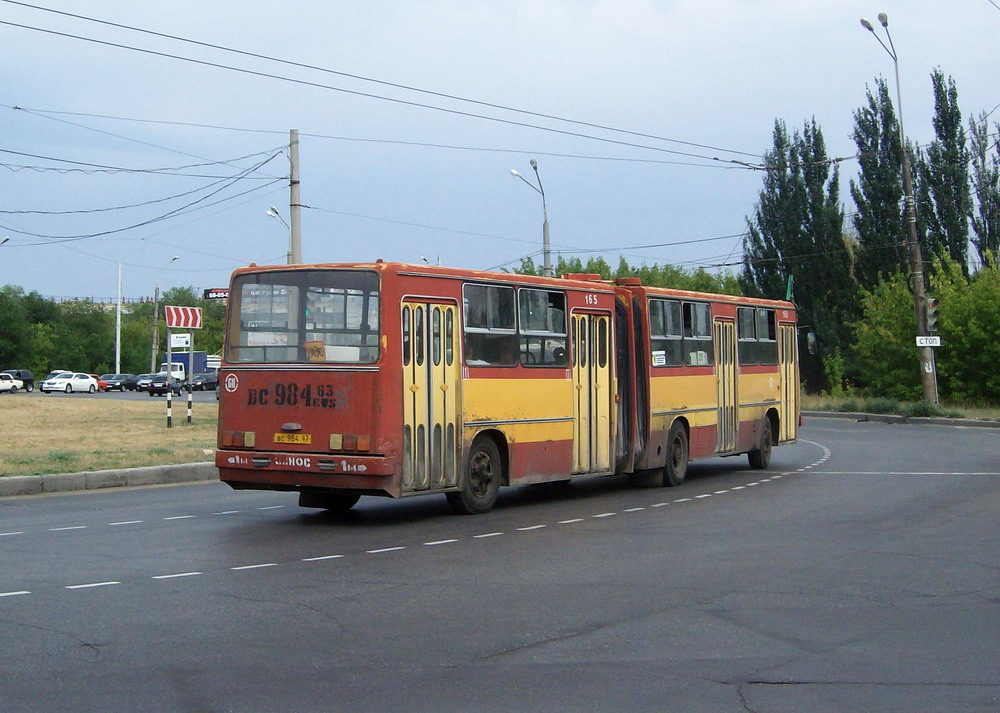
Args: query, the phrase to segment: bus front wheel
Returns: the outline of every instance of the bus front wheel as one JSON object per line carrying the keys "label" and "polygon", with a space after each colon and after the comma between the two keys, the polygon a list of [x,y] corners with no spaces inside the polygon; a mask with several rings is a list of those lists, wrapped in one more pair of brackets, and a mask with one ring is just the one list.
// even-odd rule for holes
{"label": "bus front wheel", "polygon": [[460,478],[459,491],[446,493],[447,501],[455,513],[464,515],[484,513],[490,511],[496,502],[502,477],[502,464],[496,444],[490,438],[479,438],[474,442],[470,451],[466,467]]}
{"label": "bus front wheel", "polygon": [[351,509],[360,499],[360,494],[340,493],[326,493],[314,491],[304,491],[299,492],[299,506],[309,508],[319,508],[334,512],[344,512]]}
{"label": "bus front wheel", "polygon": [[667,486],[676,487],[683,483],[686,477],[689,455],[689,446],[686,428],[680,423],[674,423],[670,430],[667,443],[668,447],[667,458],[664,471],[663,484]]}
{"label": "bus front wheel", "polygon": [[761,434],[758,448],[748,452],[748,458],[750,466],[755,469],[766,469],[769,464],[772,446],[772,431],[770,418],[765,416],[763,420]]}

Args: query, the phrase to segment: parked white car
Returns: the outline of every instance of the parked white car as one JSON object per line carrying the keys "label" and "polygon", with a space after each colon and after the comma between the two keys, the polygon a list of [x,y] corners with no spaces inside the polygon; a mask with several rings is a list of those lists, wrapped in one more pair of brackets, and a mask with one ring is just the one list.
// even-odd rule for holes
{"label": "parked white car", "polygon": [[38,385],[39,390],[44,393],[55,391],[62,391],[66,393],[83,392],[95,393],[98,389],[98,381],[92,376],[85,373],[62,372],[48,377]]}
{"label": "parked white car", "polygon": [[11,375],[6,373],[0,373],[0,393],[7,392],[12,394],[23,388],[23,381],[16,379]]}

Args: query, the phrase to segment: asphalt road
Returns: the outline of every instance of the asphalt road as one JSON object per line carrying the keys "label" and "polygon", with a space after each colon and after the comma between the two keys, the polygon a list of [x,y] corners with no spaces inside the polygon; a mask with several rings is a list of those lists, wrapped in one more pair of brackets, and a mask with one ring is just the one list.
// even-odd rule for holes
{"label": "asphalt road", "polygon": [[561,488],[531,487],[505,491],[494,513],[471,517],[451,516],[442,495],[397,501],[366,498],[346,517],[298,509],[293,494],[232,492],[219,483],[0,500],[0,707],[4,712],[227,711],[781,711],[995,711],[1000,705],[1000,588],[997,515],[1000,511],[1000,430],[807,419],[799,445],[776,449],[769,472],[749,471],[744,458],[693,463],[687,484],[677,489],[632,489],[623,478],[591,479]]}

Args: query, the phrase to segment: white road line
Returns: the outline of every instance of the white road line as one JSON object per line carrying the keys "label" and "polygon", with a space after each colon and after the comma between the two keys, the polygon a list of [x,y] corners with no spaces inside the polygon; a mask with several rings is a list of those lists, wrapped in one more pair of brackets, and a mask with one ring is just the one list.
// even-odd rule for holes
{"label": "white road line", "polygon": [[574,519],[562,520],[564,521],[559,521],[558,524],[571,524],[581,522],[585,521],[584,520],[583,518],[572,518]]}
{"label": "white road line", "polygon": [[163,520],[176,520],[191,519],[197,517],[193,515],[185,515],[183,516],[178,516],[164,517]]}
{"label": "white road line", "polygon": [[456,539],[445,539],[447,540],[442,540],[422,543],[426,546],[435,546],[444,544],[448,544],[460,541]]}
{"label": "white road line", "polygon": [[651,505],[651,507],[656,508],[667,506],[670,503],[664,502],[659,502],[661,503],[656,503]]}
{"label": "white road line", "polygon": [[771,480],[771,478],[764,478],[766,479],[762,479],[758,482],[765,483],[770,482]]}
{"label": "white road line", "polygon": [[543,524],[538,525],[517,528],[518,531],[528,531],[541,529],[547,526]]}
{"label": "white road line", "polygon": [[746,489],[744,488],[747,486],[735,486],[731,489],[735,491],[738,490]]}
{"label": "white road line", "polygon": [[366,553],[371,554],[376,554],[389,552],[403,550],[407,548],[404,546],[397,546],[391,547],[371,550],[366,551]]}
{"label": "white road line", "polygon": [[254,569],[270,567],[277,566],[277,563],[261,563],[263,564],[258,564],[235,567],[229,568],[233,571],[251,570]]}
{"label": "white road line", "polygon": [[87,529],[87,526],[81,526],[75,526],[56,528],[50,528],[49,531],[52,532],[65,531],[74,530]]}
{"label": "white road line", "polygon": [[604,518],[616,515],[618,513],[612,512],[606,512],[608,513],[603,513],[590,516],[593,518]]}
{"label": "white road line", "polygon": [[723,490],[713,492],[715,493],[713,494],[724,494],[729,492],[728,488]]}
{"label": "white road line", "polygon": [[703,494],[695,496],[695,499],[699,499],[712,497],[712,494]]}
{"label": "white road line", "polygon": [[0,537],[8,536],[12,536],[21,535],[25,533],[22,531],[12,531],[10,532],[6,532],[0,533]]}
{"label": "white road line", "polygon": [[757,482],[751,482],[747,484],[747,487],[750,487],[759,485],[759,483]]}
{"label": "white road line", "polygon": [[67,586],[64,588],[71,590],[83,589],[117,585],[122,583],[118,581],[105,581],[107,582],[90,583],[86,584],[74,585]]}
{"label": "white road line", "polygon": [[304,558],[300,561],[306,562],[310,562],[328,560],[340,558],[345,556],[341,554],[335,554],[333,555],[320,556],[308,558]]}
{"label": "white road line", "polygon": [[164,575],[153,576],[152,579],[157,580],[164,580],[168,579],[188,577],[201,575],[203,573],[195,571],[191,571],[193,572],[188,572]]}
{"label": "white road line", "polygon": [[261,510],[265,510],[278,509],[286,507],[285,505],[272,505],[274,506],[269,506],[259,507],[256,509]]}
{"label": "white road line", "polygon": [[108,526],[118,526],[136,524],[141,524],[145,521],[139,520],[133,520],[131,521],[124,521],[108,523]]}
{"label": "white road line", "polygon": [[692,500],[692,498],[682,498],[678,499],[676,499],[672,502],[676,503],[679,503],[688,502]]}
{"label": "white road line", "polygon": [[241,511],[235,510],[232,510],[228,511],[224,511],[212,513],[215,515],[226,515],[239,513]]}
{"label": "white road line", "polygon": [[10,597],[15,596],[26,595],[31,594],[31,591],[22,590],[20,591],[0,592],[0,598],[5,597]]}
{"label": "white road line", "polygon": [[493,533],[488,533],[476,535],[472,536],[477,539],[481,538],[485,538],[501,536],[505,533],[502,532],[491,532]]}
{"label": "white road line", "polygon": [[625,512],[637,512],[642,511],[646,508],[644,507],[635,507],[631,508],[628,508],[623,511]]}

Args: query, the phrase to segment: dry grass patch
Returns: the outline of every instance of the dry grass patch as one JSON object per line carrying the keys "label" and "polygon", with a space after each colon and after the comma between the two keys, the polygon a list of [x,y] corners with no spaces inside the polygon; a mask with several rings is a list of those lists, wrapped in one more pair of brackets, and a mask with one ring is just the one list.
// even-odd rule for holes
{"label": "dry grass patch", "polygon": [[173,428],[167,429],[164,400],[136,401],[84,395],[55,398],[25,394],[0,397],[0,431],[3,435],[3,446],[0,450],[0,475],[33,475],[212,461],[214,457],[217,417],[217,407],[213,404],[194,403],[192,424],[186,424],[186,402],[175,402]]}

